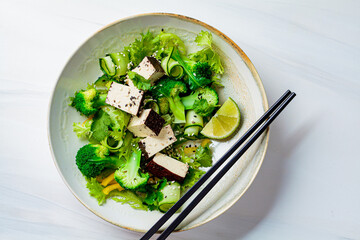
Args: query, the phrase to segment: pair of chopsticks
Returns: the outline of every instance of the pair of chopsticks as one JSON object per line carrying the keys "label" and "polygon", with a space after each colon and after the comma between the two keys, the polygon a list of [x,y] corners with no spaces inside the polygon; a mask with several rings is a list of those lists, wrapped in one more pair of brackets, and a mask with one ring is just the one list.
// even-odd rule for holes
{"label": "pair of chopsticks", "polygon": [[216,184],[247,150],[267,128],[292,100],[297,95],[289,90],[288,90],[270,107],[236,143],[226,152],[224,156],[219,159],[199,180],[196,184],[185,193],[174,206],[166,212],[140,240],[149,240],[167,221],[210,177],[247,139],[249,139],[234,156],[203,189],[192,201],[157,239],[162,240],[166,239],[184,219],[197,205]]}

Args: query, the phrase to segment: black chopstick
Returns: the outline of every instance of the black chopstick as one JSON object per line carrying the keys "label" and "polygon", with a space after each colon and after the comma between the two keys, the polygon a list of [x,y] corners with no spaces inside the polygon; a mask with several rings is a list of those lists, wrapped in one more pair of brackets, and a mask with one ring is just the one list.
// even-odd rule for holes
{"label": "black chopstick", "polygon": [[246,143],[235,155],[220,171],[204,188],[191,202],[169,226],[159,237],[158,240],[163,240],[167,238],[171,233],[184,219],[197,205],[206,195],[216,184],[248,149],[275,119],[290,102],[296,95],[295,93],[291,93],[291,94],[270,117],[254,134]]}
{"label": "black chopstick", "polygon": [[[269,110],[265,112],[262,116],[223,156],[215,163],[213,167],[208,170],[196,184],[185,193],[173,207],[166,212],[140,240],[146,240],[150,239],[167,220],[189,199],[214,172],[236,151],[238,147],[244,143],[255,131],[257,129],[269,118],[267,122],[271,119],[270,116],[273,117],[266,127],[262,127],[262,133],[267,127],[275,118],[286,106],[292,99],[296,95],[288,90],[271,106]],[[187,215],[188,213],[184,214],[180,214],[176,220],[163,232],[159,239],[163,236],[166,238],[180,223]],[[272,113],[278,112],[276,116]],[[180,221],[179,217],[182,215],[181,221]],[[196,202],[193,208],[198,204]],[[204,197],[200,197],[199,201],[203,198]],[[282,109],[277,109],[282,106]],[[169,229],[171,225],[172,229]],[[185,210],[191,205],[190,204]],[[214,181],[214,186],[216,183]],[[176,221],[179,219],[179,222]],[[163,234],[167,234],[166,236]]]}

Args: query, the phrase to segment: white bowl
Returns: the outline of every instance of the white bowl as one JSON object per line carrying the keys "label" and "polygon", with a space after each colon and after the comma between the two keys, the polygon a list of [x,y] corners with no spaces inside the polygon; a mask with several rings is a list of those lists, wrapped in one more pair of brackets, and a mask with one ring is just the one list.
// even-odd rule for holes
{"label": "white bowl", "polygon": [[[78,149],[87,143],[79,140],[72,130],[72,123],[85,120],[73,108],[69,107],[69,97],[73,95],[76,90],[86,87],[87,83],[93,82],[101,73],[98,64],[98,58],[108,53],[119,51],[147,30],[158,31],[162,28],[170,32],[174,32],[184,40],[189,47],[189,52],[194,51],[197,47],[193,42],[196,34],[203,30],[212,32],[217,51],[221,54],[225,69],[225,73],[222,78],[225,88],[220,91],[220,103],[230,96],[238,103],[242,116],[241,126],[238,132],[231,138],[224,141],[213,142],[214,161],[220,158],[268,107],[266,95],[261,81],[253,65],[245,54],[232,40],[216,29],[200,21],[180,15],[164,13],[154,13],[135,16],[120,20],[104,27],[87,40],[74,54],[63,69],[54,89],[49,112],[49,141],[55,164],[64,181],[76,198],[92,212],[107,221],[124,228],[145,233],[163,214],[157,211],[148,211],[134,210],[130,206],[120,204],[110,200],[102,206],[98,205],[96,200],[89,195],[85,180],[77,168],[75,162],[75,156]],[[187,230],[203,224],[215,218],[231,207],[246,191],[254,179],[263,161],[267,147],[269,134],[267,130],[202,201],[179,226],[176,230]]]}

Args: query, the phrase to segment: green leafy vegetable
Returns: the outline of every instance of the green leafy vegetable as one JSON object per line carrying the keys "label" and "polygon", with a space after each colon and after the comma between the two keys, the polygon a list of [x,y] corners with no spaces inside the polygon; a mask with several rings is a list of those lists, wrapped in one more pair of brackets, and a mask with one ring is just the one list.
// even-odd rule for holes
{"label": "green leafy vegetable", "polygon": [[93,122],[93,120],[89,120],[84,123],[78,122],[79,123],[74,122],[73,125],[73,131],[76,133],[77,137],[82,138],[90,138],[92,135],[91,126]]}
{"label": "green leafy vegetable", "polygon": [[195,169],[191,167],[189,167],[189,169],[188,173],[185,178],[183,182],[181,187],[182,191],[186,190],[186,189],[191,187],[201,178],[204,173],[205,175],[205,171],[199,170],[200,169]]}
{"label": "green leafy vegetable", "polygon": [[89,194],[97,200],[99,205],[103,205],[106,201],[106,200],[110,198],[117,202],[119,202],[123,204],[129,204],[132,208],[142,210],[148,210],[147,206],[143,204],[141,199],[134,193],[128,190],[125,190],[121,191],[115,190],[111,191],[108,195],[104,194],[103,191],[104,187],[95,179],[97,178],[86,178],[87,182],[86,186],[89,190]]}
{"label": "green leafy vegetable", "polygon": [[91,137],[99,142],[100,142],[106,137],[109,135],[109,128],[112,123],[110,116],[105,112],[101,110],[94,116],[93,120],[93,124],[91,126],[91,130],[93,133]]}
{"label": "green leafy vegetable", "polygon": [[139,141],[139,138],[133,138],[133,136],[131,132],[128,131],[127,130],[124,138],[123,143],[121,147],[118,152],[119,156],[119,158],[121,158],[125,160],[129,159],[132,152],[133,145],[134,146],[136,146],[138,141]]}
{"label": "green leafy vegetable", "polygon": [[184,150],[184,146],[178,148],[178,156],[176,158],[184,163],[187,163],[190,167],[194,169],[198,169],[201,165],[196,161],[193,160],[195,159],[185,154]]}
{"label": "green leafy vegetable", "polygon": [[162,190],[167,184],[168,183],[166,179],[164,178],[154,184],[150,184],[144,185],[137,189],[138,192],[141,192],[146,194],[146,196],[143,201],[148,207],[150,210],[154,210],[158,209],[159,205],[159,201],[160,202],[163,200],[164,196],[162,192]]}
{"label": "green leafy vegetable", "polygon": [[104,188],[105,187],[101,186],[99,182],[97,182],[96,178],[86,178],[87,182],[86,186],[89,190],[89,194],[97,200],[99,205],[103,205],[106,201],[107,197],[102,191]]}
{"label": "green leafy vegetable", "polygon": [[160,44],[156,41],[152,41],[154,40],[153,34],[149,31],[145,34],[141,34],[141,38],[136,40],[131,44],[127,47],[124,48],[124,50],[129,52],[130,62],[131,63],[133,67],[137,66],[143,59],[146,56],[151,56],[154,52],[158,50]]}
{"label": "green leafy vegetable", "polygon": [[129,71],[128,74],[128,76],[132,81],[135,87],[137,87],[137,88],[145,91],[150,89],[151,88],[151,84],[150,80],[145,79],[144,77],[132,71]]}
{"label": "green leafy vegetable", "polygon": [[[147,206],[143,204],[142,200],[133,192],[129,190],[124,190],[122,191],[118,191],[115,196],[117,196],[112,198],[113,200],[122,204],[129,204],[132,208],[136,209],[148,211],[148,207]],[[112,193],[111,191],[110,194]]]}
{"label": "green leafy vegetable", "polygon": [[197,62],[207,62],[211,67],[212,71],[213,71],[218,74],[223,74],[224,70],[224,69],[221,62],[219,54],[214,51],[213,46],[213,39],[211,33],[205,31],[201,31],[197,36],[195,40],[195,42],[200,46],[201,46],[205,47],[201,50],[197,52],[193,53],[189,55],[190,59]]}
{"label": "green leafy vegetable", "polygon": [[190,61],[186,62],[186,58],[181,55],[177,48],[174,48],[171,57],[179,63],[187,75],[187,82],[191,90],[196,90],[197,88],[205,86],[211,83],[211,79],[208,78],[208,72],[206,68],[210,69],[210,65],[208,65],[208,63],[197,62],[195,63]]}
{"label": "green leafy vegetable", "polygon": [[211,167],[212,165],[212,153],[210,147],[209,148],[210,143],[210,141],[208,144],[203,147],[201,144],[196,150],[194,158],[196,162],[197,162],[203,167]]}
{"label": "green leafy vegetable", "polygon": [[171,50],[171,48],[176,47],[178,48],[181,53],[181,54],[186,55],[186,48],[184,42],[176,35],[172,33],[162,31],[154,38],[153,43],[158,44],[158,49],[156,53],[157,58],[161,59],[164,52],[168,55]]}
{"label": "green leafy vegetable", "polygon": [[107,107],[103,107],[102,110],[103,111],[109,115],[111,122],[111,126],[110,124],[111,130],[115,133],[112,133],[112,136],[116,137],[114,138],[118,138],[122,137],[121,134],[124,134],[126,128],[130,120],[131,116],[131,115],[114,107],[110,106],[105,106]]}

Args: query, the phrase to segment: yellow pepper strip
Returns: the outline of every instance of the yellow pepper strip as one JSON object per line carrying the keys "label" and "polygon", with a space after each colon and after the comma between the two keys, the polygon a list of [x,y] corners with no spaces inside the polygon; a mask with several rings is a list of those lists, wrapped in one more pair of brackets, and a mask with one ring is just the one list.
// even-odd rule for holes
{"label": "yellow pepper strip", "polygon": [[96,176],[96,178],[97,182],[101,183],[104,178],[100,175]]}
{"label": "yellow pepper strip", "polygon": [[118,189],[120,191],[125,190],[117,183],[115,184],[113,184],[108,186],[102,190],[105,195],[107,195],[112,191],[116,189]]}
{"label": "yellow pepper strip", "polygon": [[113,180],[109,183],[109,185],[116,184],[117,183],[115,179]]}
{"label": "yellow pepper strip", "polygon": [[210,139],[204,139],[201,144],[202,147],[205,147],[207,144],[211,143]]}
{"label": "yellow pepper strip", "polygon": [[194,154],[197,148],[198,147],[186,147],[188,148],[184,148],[184,154],[186,155],[190,155]]}
{"label": "yellow pepper strip", "polygon": [[114,181],[114,174],[115,172],[111,174],[105,178],[103,180],[101,183],[101,185],[105,187],[105,186],[109,185],[109,184],[113,179]]}

